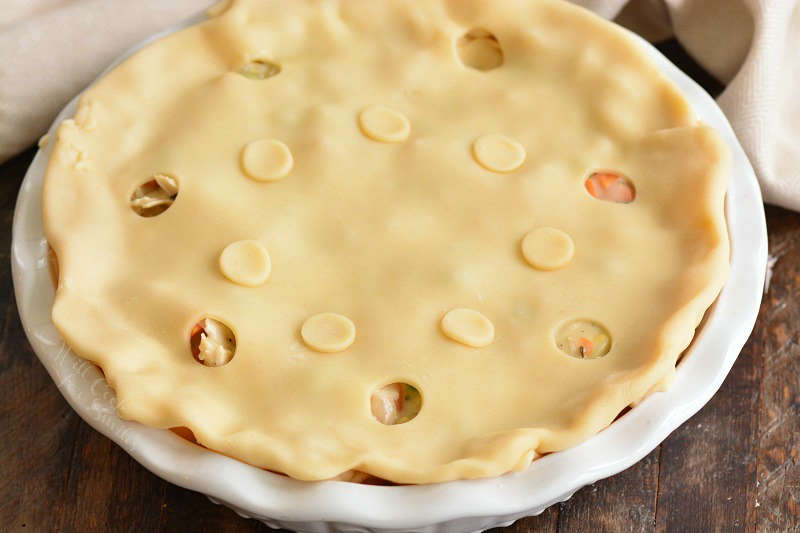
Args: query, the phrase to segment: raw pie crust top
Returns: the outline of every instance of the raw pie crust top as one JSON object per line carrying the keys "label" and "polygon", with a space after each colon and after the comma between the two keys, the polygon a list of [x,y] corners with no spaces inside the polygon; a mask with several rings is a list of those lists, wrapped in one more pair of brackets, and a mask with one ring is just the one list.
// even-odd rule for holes
{"label": "raw pie crust top", "polygon": [[[676,361],[727,275],[728,245],[723,209],[728,170],[726,150],[713,131],[696,121],[683,97],[624,32],[578,8],[548,0],[380,0],[236,0],[218,5],[208,21],[158,40],[120,65],[83,94],[76,117],[61,124],[46,176],[43,213],[47,237],[60,261],[60,277],[53,314],[55,324],[73,351],[100,366],[116,393],[119,416],[157,427],[188,427],[207,448],[303,480],[326,479],[354,468],[399,483],[425,483],[496,475],[525,468],[536,454],[569,448],[607,426],[622,409],[670,382]],[[394,382],[412,384],[423,397],[418,416],[400,425],[381,425],[369,411],[372,391]],[[188,343],[193,326],[204,318],[216,319],[235,333],[235,352],[228,363],[210,367],[193,357]],[[577,319],[609,335],[603,357],[573,357],[559,349],[557,335]],[[627,178],[636,190],[632,203],[602,201],[586,191],[590,174],[611,171]],[[159,203],[157,216],[140,217],[130,203]],[[232,352],[214,344],[223,364]]]}

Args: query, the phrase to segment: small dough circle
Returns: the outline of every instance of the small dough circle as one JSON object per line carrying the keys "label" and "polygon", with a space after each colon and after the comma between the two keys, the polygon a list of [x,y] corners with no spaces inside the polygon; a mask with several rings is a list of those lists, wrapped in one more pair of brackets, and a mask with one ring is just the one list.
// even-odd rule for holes
{"label": "small dough circle", "polygon": [[465,308],[456,308],[447,312],[442,319],[440,325],[444,334],[451,339],[464,345],[477,348],[487,346],[493,342],[495,335],[495,329],[493,323],[485,316],[476,310]]}
{"label": "small dough circle", "polygon": [[241,162],[244,172],[251,178],[257,181],[274,181],[284,178],[292,169],[294,162],[291,152],[286,144],[276,139],[260,139],[251,142],[244,147],[241,156]]}
{"label": "small dough circle", "polygon": [[481,166],[493,172],[504,173],[511,172],[519,168],[525,160],[526,156],[526,152],[524,148],[518,141],[501,134],[488,134],[480,137],[474,141],[472,148],[472,152],[475,159]]}
{"label": "small dough circle", "polygon": [[373,105],[364,109],[359,116],[359,124],[363,134],[373,140],[386,143],[400,143],[406,140],[410,133],[410,124],[406,116],[399,112],[387,107],[379,105]]}
{"label": "small dough circle", "polygon": [[330,353],[345,351],[355,341],[356,329],[354,323],[348,318],[338,313],[325,312],[311,316],[302,324],[301,335],[306,345],[316,351]]}
{"label": "small dough circle", "polygon": [[574,254],[574,242],[568,234],[558,229],[550,227],[540,227],[527,233],[521,243],[522,254],[526,261],[533,267],[540,270],[555,270],[566,266],[571,260]]}
{"label": "small dough circle", "polygon": [[229,244],[219,256],[219,267],[223,275],[232,282],[249,287],[255,287],[264,284],[270,276],[271,270],[271,261],[267,251],[261,242],[254,240],[241,240]]}

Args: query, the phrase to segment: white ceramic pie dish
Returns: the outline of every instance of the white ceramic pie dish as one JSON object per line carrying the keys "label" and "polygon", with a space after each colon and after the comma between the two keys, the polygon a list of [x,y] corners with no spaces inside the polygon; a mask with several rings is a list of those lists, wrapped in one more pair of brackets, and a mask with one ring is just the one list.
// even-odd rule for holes
{"label": "white ceramic pie dish", "polygon": [[[256,518],[271,526],[306,531],[475,531],[510,523],[519,518],[540,513],[551,504],[566,499],[583,486],[626,469],[646,455],[671,432],[701,408],[719,388],[752,329],[761,299],[767,256],[766,228],[761,197],[754,173],[726,118],[706,92],[668,61],[654,47],[636,38],[664,73],[682,89],[700,119],[714,127],[733,151],[733,171],[727,197],[727,217],[732,244],[731,277],[678,367],[676,380],[669,392],[653,394],[600,433],[579,446],[536,460],[526,472],[493,478],[417,486],[386,487],[337,482],[302,482],[271,473],[191,444],[172,433],[117,418],[114,407],[114,394],[95,366],[72,353],[55,330],[50,317],[54,295],[48,270],[47,249],[41,219],[41,186],[50,148],[46,146],[38,152],[28,171],[19,194],[13,225],[12,268],[20,317],[32,347],[69,403],[85,421],[120,445],[146,468],[172,483],[204,493],[214,501],[228,505],[243,516]],[[152,40],[202,20],[198,17],[142,43],[118,59],[118,63]],[[77,97],[59,115],[50,130],[75,112]]]}

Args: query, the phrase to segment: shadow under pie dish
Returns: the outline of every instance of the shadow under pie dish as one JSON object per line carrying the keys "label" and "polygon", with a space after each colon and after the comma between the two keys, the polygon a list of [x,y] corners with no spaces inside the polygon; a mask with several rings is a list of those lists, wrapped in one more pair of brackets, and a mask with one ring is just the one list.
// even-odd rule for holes
{"label": "shadow under pie dish", "polygon": [[729,248],[723,209],[729,171],[727,150],[713,129],[697,122],[685,98],[624,33],[579,9],[548,1],[487,5],[481,2],[268,2],[244,0],[222,5],[211,19],[150,44],[111,71],[82,95],[75,117],[60,124],[42,189],[44,230],[61,266],[52,320],[71,350],[100,367],[116,394],[119,416],[158,428],[187,427],[201,445],[256,466],[303,480],[324,480],[355,470],[396,483],[428,483],[492,476],[525,469],[535,456],[573,446],[607,426],[621,410],[671,382],[677,360],[727,276]]}

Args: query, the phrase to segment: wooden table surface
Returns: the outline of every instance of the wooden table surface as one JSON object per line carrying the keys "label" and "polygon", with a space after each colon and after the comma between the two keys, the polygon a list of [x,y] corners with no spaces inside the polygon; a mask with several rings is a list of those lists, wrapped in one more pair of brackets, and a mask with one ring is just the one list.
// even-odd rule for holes
{"label": "wooden table surface", "polygon": [[[565,503],[554,505],[539,516],[523,519],[506,529],[513,532],[676,531],[800,531],[800,301],[800,215],[768,206],[767,215],[773,271],[755,330],[720,390],[706,406],[635,466],[613,477],[583,488]],[[202,495],[166,483],[143,468],[117,446],[84,423],[67,404],[29,346],[20,323],[13,294],[9,256],[13,208],[21,179],[34,153],[32,149],[0,167],[0,385],[0,531],[272,531],[256,521],[241,518],[227,508],[213,504]],[[722,88],[695,65],[673,41],[660,48],[713,94]]]}

